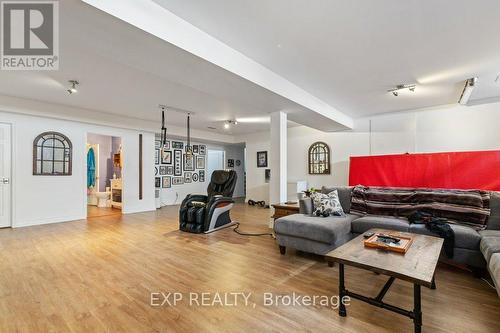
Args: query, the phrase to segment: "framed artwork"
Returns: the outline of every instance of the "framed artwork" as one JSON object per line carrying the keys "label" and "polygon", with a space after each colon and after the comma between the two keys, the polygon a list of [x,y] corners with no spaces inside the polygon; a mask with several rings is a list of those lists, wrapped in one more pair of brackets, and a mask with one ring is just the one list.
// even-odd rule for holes
{"label": "framed artwork", "polygon": [[175,149],[183,149],[184,147],[184,146],[183,142],[177,141],[172,141],[172,148]]}
{"label": "framed artwork", "polygon": [[161,177],[155,177],[155,188],[160,188],[161,186]]}
{"label": "framed artwork", "polygon": [[155,149],[155,164],[160,164],[160,149]]}
{"label": "framed artwork", "polygon": [[206,146],[204,145],[199,145],[199,154],[202,155],[206,155]]}
{"label": "framed artwork", "polygon": [[174,150],[174,175],[177,176],[182,176],[182,150]]}
{"label": "framed artwork", "polygon": [[157,140],[155,140],[155,149],[160,149],[161,147],[161,141]]}
{"label": "framed artwork", "polygon": [[257,152],[257,167],[267,167],[268,165],[268,160],[267,151],[259,151],[261,152]]}
{"label": "framed artwork", "polygon": [[171,186],[171,177],[169,176],[165,176],[163,177],[162,178],[162,188],[170,188]]}
{"label": "framed artwork", "polygon": [[236,160],[235,163],[235,164],[238,168],[241,164],[241,161],[240,160]]}
{"label": "framed artwork", "polygon": [[167,166],[163,166],[163,165],[159,167],[159,174],[163,176],[163,175],[167,175]]}
{"label": "framed artwork", "polygon": [[170,141],[166,141],[163,147],[164,150],[170,150],[171,148]]}
{"label": "framed artwork", "polygon": [[161,150],[161,163],[164,164],[172,164],[172,151],[168,150]]}
{"label": "framed artwork", "polygon": [[191,176],[193,182],[197,182],[198,180],[198,172],[197,174],[196,172],[192,174],[192,178]]}
{"label": "framed artwork", "polygon": [[227,162],[227,167],[230,168],[234,168],[234,159],[228,159]]}
{"label": "framed artwork", "polygon": [[199,169],[205,169],[205,156],[198,156],[200,155],[196,156],[196,168]]}
{"label": "framed artwork", "polygon": [[192,173],[190,172],[185,172],[184,175],[184,183],[191,183],[192,181]]}
{"label": "framed artwork", "polygon": [[316,142],[311,145],[309,149],[308,154],[309,174],[330,174],[330,148],[326,143],[322,142]]}
{"label": "framed artwork", "polygon": [[155,176],[158,175],[159,169],[158,171],[158,167],[155,166]]}
{"label": "framed artwork", "polygon": [[174,167],[172,166],[166,166],[166,174],[169,175],[173,175],[174,173]]}
{"label": "framed artwork", "polygon": [[199,152],[199,145],[193,145],[193,153],[198,154]]}
{"label": "framed artwork", "polygon": [[172,177],[172,179],[171,184],[174,185],[180,185],[184,184],[184,178],[182,177]]}
{"label": "framed artwork", "polygon": [[205,182],[205,172],[204,170],[200,170],[199,173],[199,178],[198,176],[199,182]]}
{"label": "framed artwork", "polygon": [[265,183],[269,183],[270,182],[271,174],[271,169],[265,169]]}
{"label": "framed artwork", "polygon": [[184,171],[193,171],[195,170],[194,159],[194,155],[188,154],[184,154]]}

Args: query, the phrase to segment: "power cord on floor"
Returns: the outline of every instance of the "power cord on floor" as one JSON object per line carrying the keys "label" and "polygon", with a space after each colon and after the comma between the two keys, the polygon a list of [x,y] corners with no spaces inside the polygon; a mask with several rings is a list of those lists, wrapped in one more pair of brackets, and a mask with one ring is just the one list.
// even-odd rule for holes
{"label": "power cord on floor", "polygon": [[489,285],[492,289],[497,289],[486,279],[484,278],[480,278]]}
{"label": "power cord on floor", "polygon": [[242,232],[238,230],[240,226],[240,223],[238,222],[236,222],[236,227],[232,230],[236,233],[240,235],[247,236],[271,236],[274,240],[275,238],[275,237],[273,233],[248,233]]}

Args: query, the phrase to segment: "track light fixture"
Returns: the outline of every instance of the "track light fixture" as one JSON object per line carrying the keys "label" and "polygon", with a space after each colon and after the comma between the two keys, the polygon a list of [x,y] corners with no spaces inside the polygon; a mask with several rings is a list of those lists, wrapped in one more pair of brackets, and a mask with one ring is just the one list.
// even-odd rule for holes
{"label": "track light fixture", "polygon": [[409,91],[414,92],[416,88],[416,85],[414,84],[401,84],[392,89],[389,89],[388,92],[392,93],[395,97],[399,96],[399,92],[402,90],[408,89]]}
{"label": "track light fixture", "polygon": [[232,126],[230,125],[236,125],[239,123],[235,120],[226,120],[224,124],[224,128],[227,129],[228,129]]}
{"label": "track light fixture", "polygon": [[464,87],[462,93],[459,99],[459,104],[463,105],[467,105],[474,89],[476,87],[478,79],[477,77],[472,77],[474,78],[466,79]]}
{"label": "track light fixture", "polygon": [[70,87],[71,88],[67,89],[68,94],[70,95],[78,92],[78,90],[76,88],[77,85],[79,85],[79,82],[76,80],[69,80],[68,82],[70,83]]}

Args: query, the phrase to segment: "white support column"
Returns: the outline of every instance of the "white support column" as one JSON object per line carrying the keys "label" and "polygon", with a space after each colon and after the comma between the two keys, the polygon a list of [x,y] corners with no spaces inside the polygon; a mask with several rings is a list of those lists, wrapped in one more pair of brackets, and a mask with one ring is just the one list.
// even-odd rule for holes
{"label": "white support column", "polygon": [[[271,114],[271,133],[270,137],[271,141],[270,157],[269,158],[271,171],[270,188],[270,205],[287,201],[287,113],[280,111]],[[270,213],[274,214],[273,209]]]}

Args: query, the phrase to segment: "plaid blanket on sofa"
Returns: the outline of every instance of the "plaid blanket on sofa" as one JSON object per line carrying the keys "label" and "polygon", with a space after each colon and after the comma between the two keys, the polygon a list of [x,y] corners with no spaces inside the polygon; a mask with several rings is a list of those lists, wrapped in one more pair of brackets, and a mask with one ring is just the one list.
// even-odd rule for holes
{"label": "plaid blanket on sofa", "polygon": [[447,190],[412,188],[392,188],[370,187],[358,185],[353,188],[351,206],[351,212],[363,215],[368,214],[402,217],[407,217],[418,211],[424,211],[429,213],[436,217],[446,218],[451,223],[466,225],[473,227],[478,230],[485,228],[490,214],[489,204],[490,198],[490,193],[486,191],[476,190]]}

